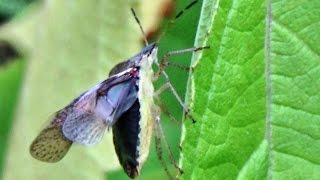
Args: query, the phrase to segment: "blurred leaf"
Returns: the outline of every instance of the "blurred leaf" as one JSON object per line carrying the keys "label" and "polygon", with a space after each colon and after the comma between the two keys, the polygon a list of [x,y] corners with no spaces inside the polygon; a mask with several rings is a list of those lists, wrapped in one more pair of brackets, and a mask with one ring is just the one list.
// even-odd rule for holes
{"label": "blurred leaf", "polygon": [[0,23],[7,21],[9,19],[13,16],[19,13],[25,8],[27,7],[27,5],[36,0],[0,0]]}
{"label": "blurred leaf", "polygon": [[12,45],[6,42],[0,42],[0,66],[4,66],[7,62],[9,62],[13,60],[17,60],[18,54],[18,53]]}
{"label": "blurred leaf", "polygon": [[[139,42],[141,42],[141,34],[129,10],[132,4],[127,1],[108,2],[104,1],[92,1],[67,2],[61,1],[47,1],[33,5],[24,16],[17,18],[12,22],[1,29],[0,34],[0,39],[7,40],[15,45],[20,51],[27,55],[29,61],[19,107],[17,111],[17,117],[10,140],[4,173],[4,179],[43,179],[44,176],[48,179],[103,179],[105,170],[119,169],[118,161],[115,155],[111,141],[110,133],[104,139],[105,141],[94,147],[73,146],[68,154],[62,161],[55,164],[43,163],[33,159],[28,152],[30,143],[41,130],[41,126],[52,113],[65,105],[82,92],[105,78],[110,68],[119,62],[139,52]],[[177,29],[172,29],[173,35],[169,29],[168,38],[162,40],[160,46],[160,54],[176,49],[183,49],[192,46],[198,15],[194,15],[193,13],[186,13],[176,25]],[[167,178],[155,154],[154,144],[150,149],[151,156],[142,170],[141,178],[148,178],[153,172],[157,172],[157,176]],[[178,156],[178,144],[180,132],[175,125],[165,123],[169,142],[174,145],[174,154]],[[187,77],[187,72],[182,72],[172,79],[181,96],[183,96]],[[165,95],[164,99],[173,109],[174,114],[181,112],[179,107],[174,99]],[[188,64],[188,56],[182,56],[175,60]],[[186,38],[176,38],[181,32],[185,33]],[[122,169],[120,169],[121,176],[127,178]],[[173,69],[169,74],[175,73]],[[182,8],[187,4],[181,4]]]}
{"label": "blurred leaf", "polygon": [[198,54],[193,63],[194,71],[190,76],[188,100],[197,123],[193,124],[186,120],[183,143],[183,151],[181,163],[184,171],[181,179],[283,179],[295,177],[297,179],[317,179],[320,175],[320,144],[319,140],[320,134],[320,40],[320,15],[320,1],[315,0],[307,1],[286,1],[282,0],[274,1],[217,1],[209,0],[204,2],[201,18],[203,24],[199,26],[197,45],[210,45],[210,50],[203,51],[202,57]]}
{"label": "blurred leaf", "polygon": [[76,145],[72,147],[67,156],[59,163],[51,164],[40,162],[32,158],[29,153],[29,145],[40,131],[49,116],[57,110],[63,107],[79,94],[107,77],[108,70],[118,62],[135,54],[139,49],[139,31],[130,12],[131,3],[127,1],[119,1],[111,3],[106,1],[58,1],[45,1],[41,3],[34,4],[25,15],[15,19],[1,29],[0,38],[13,43],[19,50],[28,56],[28,66],[18,109],[8,147],[3,179],[43,179],[44,176],[48,179],[103,179],[106,169],[114,169],[119,167],[113,148],[111,138],[104,138],[104,142],[95,147],[84,148]]}
{"label": "blurred leaf", "polygon": [[22,78],[22,74],[24,67],[24,61],[20,60],[19,61],[15,61],[11,63],[6,63],[5,66],[0,67],[0,86],[1,84],[0,93],[0,112],[1,110],[0,117],[0,177],[2,177],[2,172],[5,154],[5,149],[7,146],[7,141],[10,129],[11,129],[11,123],[13,118],[14,110],[16,103],[17,96],[19,91]]}

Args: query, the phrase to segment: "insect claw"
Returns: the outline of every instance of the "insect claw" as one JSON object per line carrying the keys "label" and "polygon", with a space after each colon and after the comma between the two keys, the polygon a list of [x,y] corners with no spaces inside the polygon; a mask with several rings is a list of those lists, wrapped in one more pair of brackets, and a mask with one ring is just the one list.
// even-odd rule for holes
{"label": "insect claw", "polygon": [[196,121],[191,114],[189,109],[186,109],[185,111],[185,115],[191,119],[193,124],[197,122]]}
{"label": "insect claw", "polygon": [[174,166],[178,171],[178,175],[177,173],[176,179],[180,179],[177,177],[181,175],[185,172],[181,169],[183,168],[181,168],[176,164],[174,164]]}
{"label": "insect claw", "polygon": [[180,176],[181,175],[185,172],[181,169],[183,168],[178,168]]}
{"label": "insect claw", "polygon": [[194,47],[194,52],[200,51],[206,49],[210,49],[210,46],[204,46],[202,47]]}
{"label": "insect claw", "polygon": [[176,176],[176,179],[180,179],[180,176],[185,172],[180,168],[179,167],[177,168],[179,172],[178,173]]}
{"label": "insect claw", "polygon": [[194,71],[195,67],[193,66],[190,67],[192,74]]}

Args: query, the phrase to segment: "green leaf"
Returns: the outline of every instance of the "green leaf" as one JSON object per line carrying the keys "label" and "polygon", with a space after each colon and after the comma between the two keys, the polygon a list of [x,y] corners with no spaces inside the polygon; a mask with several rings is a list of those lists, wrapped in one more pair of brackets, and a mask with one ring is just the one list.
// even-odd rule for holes
{"label": "green leaf", "polygon": [[260,0],[252,1],[209,1],[204,1],[201,17],[203,24],[199,26],[196,45],[209,45],[211,50],[206,50],[194,57],[193,65],[194,69],[189,78],[188,102],[197,121],[194,125],[189,121],[185,121],[182,144],[181,164],[184,171],[181,179],[282,179],[295,177],[299,179],[317,179],[320,175],[320,84],[320,60],[319,56],[320,52],[320,23],[320,2],[316,0],[308,1],[264,1]]}
{"label": "green leaf", "polygon": [[1,21],[2,21],[6,18],[10,18],[15,15],[22,11],[30,2],[35,1],[33,0],[0,0],[0,11]]}
{"label": "green leaf", "polygon": [[320,19],[319,15],[320,11],[320,1],[308,1],[292,2],[287,5],[285,1],[274,2],[272,5],[273,18],[270,24],[272,31],[269,32],[270,36],[271,48],[268,54],[271,61],[269,68],[270,70],[269,77],[272,82],[270,87],[272,94],[270,97],[271,133],[272,140],[270,144],[272,148],[271,154],[273,158],[271,162],[272,166],[273,177],[283,179],[289,177],[293,174],[302,179],[314,179],[320,176],[320,144],[319,140],[320,134],[320,52],[320,36],[318,32],[320,31]]}

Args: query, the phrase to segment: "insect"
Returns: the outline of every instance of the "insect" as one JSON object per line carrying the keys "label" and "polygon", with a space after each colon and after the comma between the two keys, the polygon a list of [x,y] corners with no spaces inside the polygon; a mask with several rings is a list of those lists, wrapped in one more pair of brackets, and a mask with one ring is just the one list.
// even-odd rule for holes
{"label": "insect", "polygon": [[[164,71],[168,57],[175,54],[185,53],[197,51],[207,47],[193,48],[169,52],[159,63],[157,58],[158,44],[152,43],[144,48],[141,52],[127,60],[115,66],[109,74],[109,78],[101,82],[82,94],[65,107],[54,114],[49,125],[43,129],[30,146],[30,152],[33,157],[39,160],[47,162],[56,162],[62,159],[66,154],[73,143],[85,145],[94,145],[100,141],[106,129],[112,128],[114,145],[120,163],[129,177],[134,178],[138,176],[141,168],[148,155],[152,132],[155,131],[156,142],[159,159],[162,159],[160,139],[164,137],[160,123],[160,108],[154,102],[154,98],[167,89],[171,90],[186,113],[191,117],[188,110],[169,81],[169,76]],[[168,82],[158,90],[156,92],[152,84],[160,75],[164,75]],[[177,167],[170,150],[168,150],[171,162]],[[144,33],[140,23],[133,10],[132,12],[138,23],[143,34]],[[172,178],[164,162],[161,162],[169,177]],[[158,71],[154,73],[152,66],[154,64],[158,65]],[[190,7],[198,1],[194,1],[184,9],[186,9]],[[165,143],[167,150],[170,147]],[[148,43],[144,34],[146,45]],[[180,16],[183,11],[176,16]]]}

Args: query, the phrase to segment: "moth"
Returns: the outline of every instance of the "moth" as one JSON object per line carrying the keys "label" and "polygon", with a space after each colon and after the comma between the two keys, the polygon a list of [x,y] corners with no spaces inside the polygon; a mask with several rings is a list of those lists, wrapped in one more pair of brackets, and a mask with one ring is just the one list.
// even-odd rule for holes
{"label": "moth", "polygon": [[[171,90],[186,113],[189,113],[187,109],[171,84],[167,75],[164,70],[167,59],[162,59],[159,64],[157,57],[158,43],[152,43],[144,48],[141,52],[125,61],[115,66],[111,71],[108,78],[80,95],[64,108],[56,112],[50,120],[50,124],[44,128],[31,144],[30,149],[30,154],[36,159],[47,162],[56,162],[62,159],[67,153],[73,143],[84,145],[93,145],[99,142],[102,138],[106,129],[112,129],[115,148],[119,161],[127,175],[132,178],[137,177],[143,164],[148,156],[152,132],[155,131],[156,142],[159,159],[162,159],[160,139],[164,136],[162,130],[160,123],[160,109],[154,102],[154,98],[163,91],[167,89]],[[154,80],[161,74],[169,81],[156,92],[152,84]],[[192,48],[168,53],[166,57],[174,54],[192,52],[204,49],[203,48]],[[177,167],[170,151],[168,151],[171,162]],[[152,65],[155,64],[158,66],[158,72],[154,73]],[[170,178],[172,178],[165,164],[161,162]],[[143,32],[138,19],[133,10],[133,13],[139,25],[142,32]],[[186,9],[190,7],[198,1],[193,1]],[[181,15],[180,12],[176,17]]]}
{"label": "moth", "polygon": [[[114,141],[119,159],[125,170],[130,177],[135,177],[139,174],[140,166],[147,158],[150,141],[154,118],[154,106],[153,98],[154,90],[152,84],[152,80],[153,74],[152,65],[157,56],[157,44],[151,44],[146,47],[138,54],[126,61],[113,68],[110,74],[114,74],[107,79],[85,92],[75,99],[68,105],[54,114],[49,125],[43,129],[30,146],[30,152],[33,157],[39,160],[47,162],[56,162],[62,159],[66,154],[73,143],[85,145],[94,145],[100,141],[106,129],[113,127]],[[139,145],[139,153],[130,150],[136,149]],[[139,144],[141,139],[146,139],[143,144]],[[132,158],[125,154],[131,154]]]}

